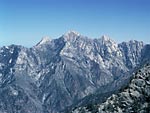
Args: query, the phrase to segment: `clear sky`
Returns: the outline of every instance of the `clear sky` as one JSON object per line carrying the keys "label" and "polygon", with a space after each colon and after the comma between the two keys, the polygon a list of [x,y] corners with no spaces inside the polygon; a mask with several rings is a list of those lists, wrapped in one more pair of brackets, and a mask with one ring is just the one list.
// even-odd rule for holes
{"label": "clear sky", "polygon": [[128,41],[132,39],[144,41],[146,43],[150,43],[150,0],[0,0],[0,46],[14,44],[23,45],[29,47],[34,45],[41,40],[42,36],[49,36],[52,38],[57,38],[66,32],[70,30],[74,30],[82,34],[91,38],[98,38],[105,34],[109,36],[117,42]]}

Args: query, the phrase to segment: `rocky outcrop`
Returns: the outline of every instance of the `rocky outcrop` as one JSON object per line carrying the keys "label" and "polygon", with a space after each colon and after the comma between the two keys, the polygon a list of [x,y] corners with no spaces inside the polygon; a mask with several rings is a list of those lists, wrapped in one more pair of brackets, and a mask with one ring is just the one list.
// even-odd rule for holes
{"label": "rocky outcrop", "polygon": [[135,73],[134,73],[133,77],[131,81],[127,87],[123,89],[123,91],[117,94],[114,94],[107,99],[106,102],[102,103],[103,104],[91,105],[91,104],[85,107],[81,107],[77,108],[71,112],[74,113],[84,113],[82,112],[89,113],[96,113],[94,112],[101,113],[149,113],[150,109],[150,65],[148,64],[146,65]]}

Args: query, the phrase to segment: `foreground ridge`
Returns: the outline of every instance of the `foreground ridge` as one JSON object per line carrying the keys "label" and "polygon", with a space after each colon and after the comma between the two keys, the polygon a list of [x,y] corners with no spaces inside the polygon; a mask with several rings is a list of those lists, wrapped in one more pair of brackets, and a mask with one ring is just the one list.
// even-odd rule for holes
{"label": "foreground ridge", "polygon": [[139,70],[134,74],[132,79],[128,86],[120,93],[116,94],[114,94],[106,100],[106,102],[102,104],[98,105],[93,105],[86,107],[76,109],[71,113],[79,113],[83,112],[94,113],[94,112],[101,113],[137,113],[148,113],[150,110],[150,74],[150,65],[148,64]]}

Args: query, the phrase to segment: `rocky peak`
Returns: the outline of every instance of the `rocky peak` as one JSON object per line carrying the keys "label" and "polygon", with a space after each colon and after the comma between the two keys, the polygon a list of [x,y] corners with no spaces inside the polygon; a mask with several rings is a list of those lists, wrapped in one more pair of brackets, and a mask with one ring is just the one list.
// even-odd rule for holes
{"label": "rocky peak", "polygon": [[72,30],[68,31],[69,32],[65,33],[65,35],[70,35],[68,36],[73,35],[79,36],[80,34],[78,32],[74,31],[70,31]]}
{"label": "rocky peak", "polygon": [[47,35],[45,38],[44,36],[41,40],[36,46],[42,45],[47,43],[51,41],[49,37]]}
{"label": "rocky peak", "polygon": [[123,43],[119,44],[120,47],[120,45],[132,47],[130,46],[136,46],[143,47],[144,45],[145,44],[141,41],[133,40],[128,41],[130,42],[121,42]]}
{"label": "rocky peak", "polygon": [[135,43],[144,44],[142,43],[144,42],[135,40],[131,40],[128,42],[133,44]]}
{"label": "rocky peak", "polygon": [[63,37],[65,40],[66,41],[72,41],[76,39],[76,38],[80,36],[80,34],[75,31],[69,31],[63,35]]}
{"label": "rocky peak", "polygon": [[106,35],[102,35],[101,39],[107,41],[112,40]]}
{"label": "rocky peak", "polygon": [[103,42],[101,43],[115,43],[109,36],[105,35],[104,35],[99,39]]}
{"label": "rocky peak", "polygon": [[102,54],[109,53],[111,55],[113,54],[111,53],[118,51],[119,53],[120,50],[118,48],[118,44],[114,41],[108,36],[106,35],[104,35],[96,41],[96,44],[97,42],[100,47],[100,50]]}
{"label": "rocky peak", "polygon": [[100,42],[102,46],[108,47],[112,49],[112,50],[116,50],[118,45],[117,44],[116,42],[112,40],[109,36],[105,35],[104,35],[100,38]]}

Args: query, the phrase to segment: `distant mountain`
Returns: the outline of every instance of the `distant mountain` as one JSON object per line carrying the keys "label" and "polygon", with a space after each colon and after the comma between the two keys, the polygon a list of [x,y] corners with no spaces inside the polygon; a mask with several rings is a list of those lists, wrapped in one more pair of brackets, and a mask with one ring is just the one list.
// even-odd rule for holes
{"label": "distant mountain", "polygon": [[71,31],[56,39],[50,39],[47,37],[43,38],[38,44],[31,48],[28,48],[21,46],[14,45],[1,47],[0,50],[0,112],[13,113],[55,113],[63,111],[70,106],[72,106],[87,96],[97,93],[102,94],[106,93],[108,94],[118,90],[125,84],[126,84],[132,72],[136,67],[144,62],[150,58],[147,54],[149,51],[149,45],[144,45],[143,42],[133,41],[125,42],[118,44],[111,39],[105,35],[98,39],[91,39],[76,32]]}
{"label": "distant mountain", "polygon": [[139,70],[134,74],[132,79],[128,86],[121,92],[117,94],[114,94],[110,97],[102,104],[98,104],[96,105],[90,104],[85,107],[80,107],[73,110],[72,113],[92,113],[149,113],[150,111],[150,65],[148,64],[147,64]]}

